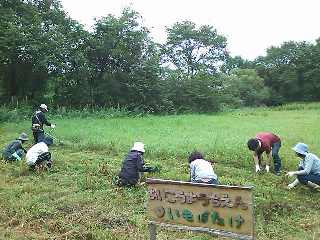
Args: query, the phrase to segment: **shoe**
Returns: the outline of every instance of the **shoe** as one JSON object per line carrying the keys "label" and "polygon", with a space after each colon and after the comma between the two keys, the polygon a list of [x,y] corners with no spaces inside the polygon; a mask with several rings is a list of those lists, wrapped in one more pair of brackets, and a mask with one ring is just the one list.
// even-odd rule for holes
{"label": "shoe", "polygon": [[275,172],[276,177],[277,176],[280,176],[281,174],[281,172],[279,171],[277,172]]}

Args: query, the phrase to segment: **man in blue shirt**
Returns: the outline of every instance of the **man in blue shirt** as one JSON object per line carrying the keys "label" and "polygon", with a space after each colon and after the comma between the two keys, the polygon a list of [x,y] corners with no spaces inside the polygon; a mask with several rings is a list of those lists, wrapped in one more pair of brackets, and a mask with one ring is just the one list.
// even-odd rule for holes
{"label": "man in blue shirt", "polygon": [[3,158],[7,161],[20,161],[23,156],[24,153],[26,153],[26,151],[23,147],[22,145],[27,141],[28,141],[28,137],[26,133],[22,133],[18,138],[18,139],[12,141],[7,145],[3,151]]}
{"label": "man in blue shirt", "polygon": [[302,143],[297,143],[294,148],[292,148],[296,153],[297,156],[302,159],[300,162],[299,166],[298,171],[292,171],[287,173],[287,176],[295,176],[297,177],[295,181],[288,185],[288,189],[292,189],[300,183],[304,185],[306,185],[312,188],[320,188],[320,160],[315,154],[309,153],[307,144]]}

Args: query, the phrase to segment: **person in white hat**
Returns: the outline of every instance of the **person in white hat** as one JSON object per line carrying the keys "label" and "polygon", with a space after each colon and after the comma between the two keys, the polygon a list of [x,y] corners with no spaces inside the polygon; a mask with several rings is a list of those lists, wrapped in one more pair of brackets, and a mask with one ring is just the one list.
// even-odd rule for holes
{"label": "person in white hat", "polygon": [[27,152],[23,147],[22,145],[27,141],[28,141],[28,137],[26,133],[21,133],[19,137],[15,140],[11,141],[5,148],[3,151],[3,158],[7,161],[19,161],[22,159],[23,155],[23,154]]}
{"label": "person in white hat", "polygon": [[152,167],[144,166],[143,154],[145,153],[144,144],[141,142],[135,142],[129,153],[127,155],[123,162],[122,167],[119,174],[118,175],[119,179],[118,184],[120,186],[132,186],[137,184],[140,178],[140,172],[155,172],[160,170],[156,167],[154,168]]}
{"label": "person in white hat", "polygon": [[55,128],[55,124],[50,124],[52,123],[48,122],[45,116],[45,114],[48,110],[48,109],[47,105],[43,104],[41,104],[39,108],[32,117],[32,129],[34,138],[34,142],[37,143],[43,141],[45,137],[43,126],[46,125],[52,127],[50,128]]}
{"label": "person in white hat", "polygon": [[294,150],[296,154],[301,160],[298,169],[298,171],[292,171],[287,173],[286,175],[292,177],[292,176],[296,176],[297,177],[294,182],[293,182],[288,185],[288,189],[292,189],[300,183],[304,185],[306,185],[312,188],[320,188],[320,160],[315,154],[309,153],[308,147],[306,144],[302,143],[297,143],[292,149]]}

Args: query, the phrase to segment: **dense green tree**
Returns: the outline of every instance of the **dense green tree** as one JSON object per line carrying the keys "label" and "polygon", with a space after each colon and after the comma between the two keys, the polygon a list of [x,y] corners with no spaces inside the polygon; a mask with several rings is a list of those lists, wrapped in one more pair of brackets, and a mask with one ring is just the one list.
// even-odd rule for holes
{"label": "dense green tree", "polygon": [[195,23],[189,21],[185,21],[180,23],[178,22],[174,24],[171,28],[167,28],[167,41],[164,47],[165,62],[170,65],[172,65],[177,69],[184,73],[187,77],[191,77],[199,72],[205,71],[211,74],[216,73],[218,66],[227,58],[226,39],[224,36],[217,34],[217,31],[212,26],[204,25],[197,28]]}
{"label": "dense green tree", "polygon": [[224,102],[228,105],[237,107],[244,106],[258,106],[262,104],[268,104],[270,96],[270,91],[264,84],[264,80],[260,77],[259,77],[254,69],[235,69],[231,71],[229,76],[225,77],[224,82],[223,80],[224,85],[223,90]]}
{"label": "dense green tree", "polygon": [[130,108],[141,107],[147,107],[156,108],[156,103],[159,98],[158,78],[160,69],[160,60],[158,47],[150,39],[148,30],[141,24],[141,16],[136,12],[127,8],[123,10],[122,15],[118,18],[110,15],[97,21],[90,46],[91,47],[89,57],[94,69],[95,74],[91,80],[91,87],[92,97],[98,105],[107,103],[108,106],[129,106]]}

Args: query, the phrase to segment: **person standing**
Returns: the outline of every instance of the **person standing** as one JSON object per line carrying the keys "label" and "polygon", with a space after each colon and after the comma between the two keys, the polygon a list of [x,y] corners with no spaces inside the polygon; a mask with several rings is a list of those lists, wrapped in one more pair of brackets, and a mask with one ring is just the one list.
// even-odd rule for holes
{"label": "person standing", "polygon": [[22,159],[23,155],[23,154],[27,152],[23,147],[22,145],[27,141],[28,141],[28,137],[26,133],[21,133],[18,139],[12,141],[7,145],[3,151],[3,156],[4,160],[9,161],[19,161]]}
{"label": "person standing", "polygon": [[41,104],[39,108],[40,109],[36,111],[32,117],[32,128],[34,140],[35,143],[38,143],[44,140],[45,136],[43,126],[46,125],[52,127],[50,128],[55,128],[55,124],[50,124],[52,123],[48,122],[45,116],[45,113],[48,112],[48,109],[46,105],[45,104]]}
{"label": "person standing", "polygon": [[140,173],[143,172],[155,172],[160,170],[156,167],[152,168],[154,167],[145,166],[143,158],[143,154],[145,153],[144,144],[141,142],[135,142],[129,153],[127,155],[122,164],[121,170],[120,171],[118,175],[119,179],[117,184],[120,186],[133,186],[137,184],[140,178]]}
{"label": "person standing", "polygon": [[248,140],[247,145],[249,149],[249,150],[253,151],[253,157],[255,164],[255,168],[256,172],[262,171],[261,170],[261,164],[262,156],[263,152],[265,152],[267,156],[266,171],[269,172],[270,168],[271,161],[271,157],[273,158],[274,166],[274,170],[276,175],[280,175],[281,167],[281,159],[279,155],[279,151],[281,147],[281,142],[280,138],[276,135],[272,133],[268,132],[261,132],[256,134],[255,138],[252,138]]}
{"label": "person standing", "polygon": [[312,188],[319,189],[320,187],[320,160],[315,154],[309,153],[308,147],[306,144],[302,143],[298,143],[292,148],[295,152],[297,157],[299,157],[301,160],[297,171],[291,171],[286,174],[288,177],[296,176],[296,177],[295,181],[288,185],[288,189],[292,189],[300,183],[304,185],[306,185]]}
{"label": "person standing", "polygon": [[189,160],[190,170],[190,181],[194,183],[218,184],[219,184],[218,178],[213,169],[213,167],[209,161],[204,160],[204,159],[203,155],[199,152],[195,151],[190,154],[190,155],[188,159]]}

